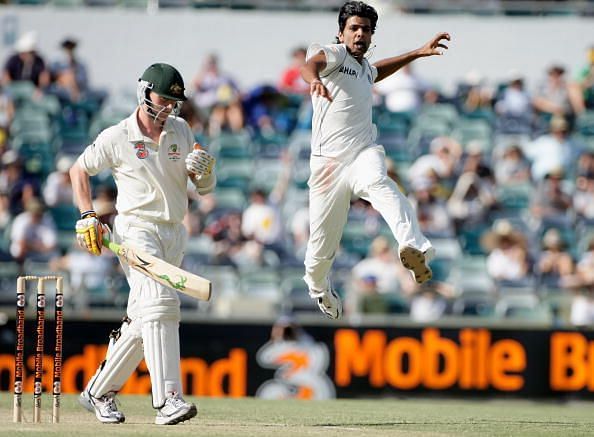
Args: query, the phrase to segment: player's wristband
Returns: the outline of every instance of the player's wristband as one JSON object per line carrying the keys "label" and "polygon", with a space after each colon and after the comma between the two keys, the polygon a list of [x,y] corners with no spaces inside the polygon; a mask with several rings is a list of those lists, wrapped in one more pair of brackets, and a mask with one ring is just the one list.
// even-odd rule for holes
{"label": "player's wristband", "polygon": [[81,219],[85,219],[91,217],[97,217],[97,215],[95,211],[93,210],[89,210],[81,213]]}

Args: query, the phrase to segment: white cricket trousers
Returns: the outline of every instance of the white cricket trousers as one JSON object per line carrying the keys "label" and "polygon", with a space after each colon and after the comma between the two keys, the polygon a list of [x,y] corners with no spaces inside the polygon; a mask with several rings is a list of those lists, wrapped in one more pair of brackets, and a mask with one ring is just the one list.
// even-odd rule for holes
{"label": "white cricket trousers", "polygon": [[351,198],[354,196],[370,202],[373,208],[379,212],[387,223],[400,247],[409,246],[425,251],[432,247],[428,239],[422,234],[415,212],[410,203],[400,191],[395,182],[387,176],[384,147],[375,145],[361,151],[351,163],[345,163],[332,158],[311,155],[310,164],[311,174],[308,182],[309,188],[309,202],[310,234],[305,257],[305,274],[304,279],[310,290],[323,291],[329,287],[328,276],[334,260],[347,219]]}
{"label": "white cricket trousers", "polygon": [[[105,362],[89,385],[91,396],[99,397],[110,391],[118,391],[144,357],[151,379],[153,407],[160,408],[164,404],[167,393],[172,392],[182,393],[180,370],[179,324],[180,318],[180,303],[177,292],[154,281],[141,273],[122,264],[130,289],[127,312],[130,323],[122,326],[121,337],[109,349]],[[187,237],[186,230],[182,224],[160,224],[148,222],[135,217],[118,215],[115,220],[113,238],[116,243],[124,242],[177,266],[182,263]]]}

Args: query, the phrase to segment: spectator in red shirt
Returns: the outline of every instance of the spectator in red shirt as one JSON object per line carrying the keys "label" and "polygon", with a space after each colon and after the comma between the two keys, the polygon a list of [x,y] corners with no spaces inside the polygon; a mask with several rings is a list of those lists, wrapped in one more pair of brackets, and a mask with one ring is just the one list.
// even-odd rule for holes
{"label": "spectator in red shirt", "polygon": [[304,94],[309,92],[309,85],[301,78],[300,69],[305,63],[306,55],[306,49],[303,47],[297,47],[292,52],[292,60],[290,65],[283,71],[278,87],[281,92],[292,94]]}

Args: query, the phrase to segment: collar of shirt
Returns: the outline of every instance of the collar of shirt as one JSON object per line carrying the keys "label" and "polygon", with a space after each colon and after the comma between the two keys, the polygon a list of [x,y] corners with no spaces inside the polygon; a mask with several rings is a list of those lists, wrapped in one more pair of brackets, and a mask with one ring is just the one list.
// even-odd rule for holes
{"label": "collar of shirt", "polygon": [[[153,141],[149,138],[144,135],[141,130],[138,123],[138,111],[140,111],[140,107],[137,107],[133,113],[129,116],[126,123],[128,132],[128,141],[132,143],[142,142],[149,143],[153,143]],[[174,130],[172,121],[168,118],[165,122],[163,130],[161,133],[160,138],[162,138],[164,134],[172,134]]]}

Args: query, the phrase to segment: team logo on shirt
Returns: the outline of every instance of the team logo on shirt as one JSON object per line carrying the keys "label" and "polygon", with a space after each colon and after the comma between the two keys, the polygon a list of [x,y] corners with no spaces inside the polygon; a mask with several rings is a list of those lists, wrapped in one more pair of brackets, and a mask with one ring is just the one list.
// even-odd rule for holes
{"label": "team logo on shirt", "polygon": [[148,150],[143,142],[137,142],[134,147],[136,151],[136,155],[138,159],[144,159],[148,157]]}
{"label": "team logo on shirt", "polygon": [[181,155],[180,151],[179,150],[179,146],[176,144],[172,144],[169,146],[168,153],[168,159],[171,160],[176,161],[180,159]]}

